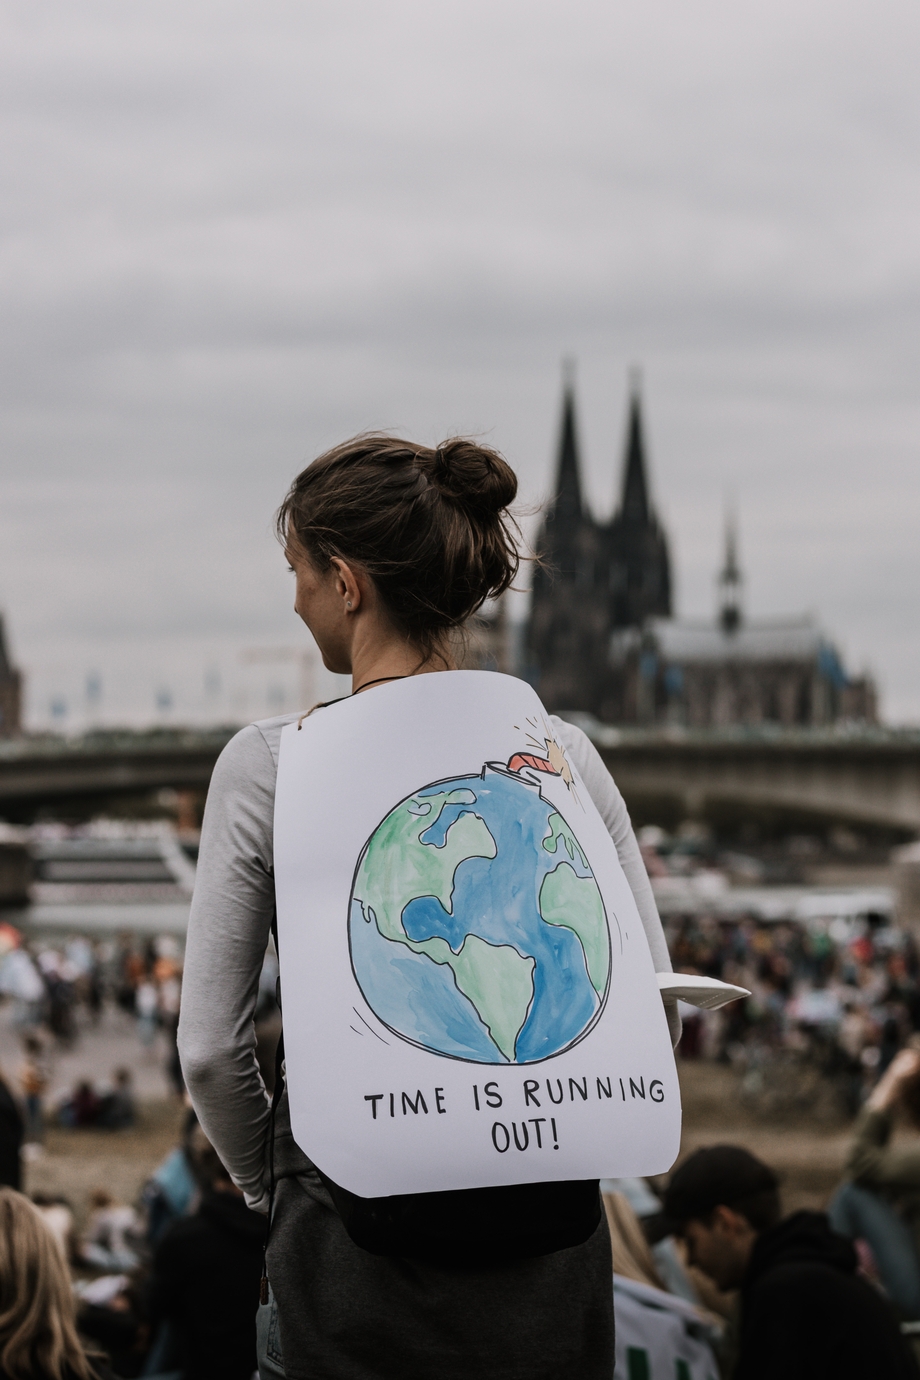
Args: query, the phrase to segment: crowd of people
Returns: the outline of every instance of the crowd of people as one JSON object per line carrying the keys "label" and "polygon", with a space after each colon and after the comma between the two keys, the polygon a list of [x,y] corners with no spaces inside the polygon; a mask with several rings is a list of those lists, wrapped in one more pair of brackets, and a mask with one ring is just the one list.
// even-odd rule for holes
{"label": "crowd of people", "polygon": [[7,1065],[0,1077],[8,1084],[17,1084],[22,1103],[24,1141],[29,1146],[41,1146],[46,1118],[68,1126],[119,1128],[134,1122],[134,1099],[131,1070],[119,1065],[108,1079],[99,1082],[83,1078],[51,1095],[51,1073],[58,1056],[76,1047],[81,1031],[97,1030],[107,1008],[122,1011],[131,1017],[139,1045],[149,1049],[160,1031],[165,1048],[164,1067],[171,1089],[180,1096],[184,1089],[176,1042],[181,993],[182,949],[172,936],[160,936],[141,943],[127,939],[95,942],[78,935],[58,944],[39,941],[28,943],[7,924],[0,940],[0,995],[7,997],[10,1028],[18,1035],[21,1051],[17,1069]]}
{"label": "crowd of people", "polygon": [[[916,1375],[898,1325],[920,1323],[920,1052],[908,1047],[914,1024],[917,959],[909,937],[870,923],[843,943],[791,926],[693,920],[672,921],[669,934],[676,966],[727,979],[752,989],[752,997],[723,1014],[690,1012],[681,1047],[683,1058],[751,1059],[752,1050],[794,1048],[811,1022],[843,1043],[856,1016],[863,1042],[852,1049],[855,1099],[862,1105],[853,1130],[846,1179],[829,1204],[829,1216],[803,1212],[781,1219],[776,1176],[744,1151],[729,1147],[698,1153],[675,1171],[669,1183],[622,1179],[601,1183],[613,1253],[617,1374],[690,1380],[824,1374]],[[108,1001],[133,1014],[142,1047],[151,1009],[161,1025],[160,994],[182,978],[179,956],[168,944],[142,947],[84,945],[29,954],[47,989],[27,1022],[13,1005],[24,1052],[17,1087],[0,1086],[2,1136],[0,1209],[19,1248],[34,1253],[34,1271],[44,1274],[45,1321],[35,1315],[32,1342],[6,1295],[19,1287],[0,1260],[0,1373],[105,1380],[109,1377],[169,1376],[171,1380],[249,1380],[257,1370],[255,1338],[266,1218],[248,1208],[188,1107],[182,1136],[131,1204],[118,1201],[101,1185],[92,1192],[84,1221],[66,1198],[18,1194],[23,1174],[11,1140],[42,1135],[50,1056],[95,1022]],[[52,1109],[57,1123],[70,1128],[129,1126],[137,1116],[130,1071],[123,1067],[102,1087],[83,1081]],[[72,987],[76,1019],[64,1035],[52,1022],[49,975]],[[278,967],[267,961],[257,1006],[264,1027]],[[912,1139],[891,1140],[899,1117],[917,1130]],[[838,1309],[854,1321],[849,1331],[832,1322]],[[156,1008],[136,1000],[149,987],[158,997]],[[869,1347],[883,1363],[874,1371],[867,1359]]]}
{"label": "crowd of people", "polygon": [[753,918],[727,919],[711,915],[675,916],[664,925],[675,969],[723,979],[748,989],[752,995],[717,1012],[684,1011],[683,1058],[708,1057],[735,1064],[747,1072],[743,1087],[754,1097],[766,1086],[771,1065],[781,1068],[785,1096],[793,1097],[796,1085],[789,1072],[793,1063],[820,1073],[824,1090],[834,1097],[837,1111],[852,1117],[900,1049],[920,1031],[920,956],[910,932],[889,924],[885,916],[870,914],[856,922],[824,923],[763,922]]}
{"label": "crowd of people", "polygon": [[12,1022],[22,1033],[44,1026],[62,1047],[73,1042],[81,1025],[96,1025],[108,1000],[137,1018],[139,1037],[148,1044],[157,1028],[174,1029],[178,1021],[182,975],[181,944],[171,935],[159,935],[140,942],[130,936],[94,941],[84,936],[71,936],[58,943],[45,940],[26,941],[10,924],[0,925],[0,993],[13,1002]]}
{"label": "crowd of people", "polygon": [[0,1375],[6,1380],[99,1380],[145,1376],[249,1380],[256,1370],[255,1327],[266,1219],[249,1210],[189,1111],[182,1140],[145,1186],[138,1204],[117,1203],[105,1189],[93,1192],[84,1230],[77,1231],[75,1210],[66,1200],[36,1194],[30,1199],[11,1186],[0,1188]]}
{"label": "crowd of people", "polygon": [[[805,1211],[783,1217],[777,1175],[745,1149],[727,1144],[700,1150],[682,1162],[665,1183],[634,1179],[601,1182],[611,1242],[616,1323],[616,1376],[690,1380],[811,1380],[816,1377],[916,1380],[920,1373],[901,1323],[920,1314],[920,1053],[905,1052],[881,1080],[853,1136],[848,1179],[832,1201],[830,1215]],[[119,1203],[105,1190],[94,1191],[82,1231],[68,1202],[0,1187],[0,1375],[11,1380],[133,1380],[257,1380],[256,1324],[267,1219],[249,1209],[189,1109],[180,1141],[150,1178],[136,1204]],[[917,1128],[911,1149],[892,1150],[889,1141],[897,1108],[909,1111]]]}

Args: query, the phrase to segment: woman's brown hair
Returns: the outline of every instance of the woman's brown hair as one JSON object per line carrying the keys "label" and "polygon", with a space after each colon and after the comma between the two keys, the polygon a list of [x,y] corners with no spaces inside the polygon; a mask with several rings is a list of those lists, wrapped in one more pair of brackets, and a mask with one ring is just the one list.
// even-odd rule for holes
{"label": "woman's brown hair", "polygon": [[69,1371],[84,1380],[93,1380],[94,1374],[77,1334],[75,1300],[64,1258],[55,1239],[35,1207],[21,1193],[0,1187],[0,1371],[11,1380],[29,1380],[36,1375],[61,1380]]}
{"label": "woman's brown hair", "polygon": [[498,452],[465,439],[447,440],[434,450],[375,432],[357,436],[316,458],[294,481],[277,515],[277,531],[284,542],[296,541],[322,571],[334,556],[359,567],[371,578],[393,623],[426,658],[441,649],[445,635],[462,625],[488,598],[500,596],[512,583],[519,567],[518,527],[506,510],[518,493],[515,473]]}

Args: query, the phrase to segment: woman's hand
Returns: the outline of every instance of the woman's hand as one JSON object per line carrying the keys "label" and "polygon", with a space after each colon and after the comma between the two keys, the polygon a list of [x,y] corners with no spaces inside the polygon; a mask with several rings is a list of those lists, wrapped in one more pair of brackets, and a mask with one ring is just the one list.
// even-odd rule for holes
{"label": "woman's hand", "polygon": [[888,1111],[895,1106],[907,1084],[920,1075],[920,1051],[913,1049],[904,1049],[897,1054],[867,1100],[866,1107],[871,1110]]}

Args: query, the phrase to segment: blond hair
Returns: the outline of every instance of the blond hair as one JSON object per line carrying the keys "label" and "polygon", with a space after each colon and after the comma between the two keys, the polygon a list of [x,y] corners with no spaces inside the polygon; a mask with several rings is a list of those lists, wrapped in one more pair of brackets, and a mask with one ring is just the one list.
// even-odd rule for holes
{"label": "blond hair", "polygon": [[53,1380],[63,1380],[68,1368],[82,1380],[94,1380],[94,1374],[77,1334],[75,1300],[68,1272],[55,1238],[32,1203],[21,1193],[5,1187],[0,1188],[0,1369],[12,1380],[26,1380],[38,1373]]}
{"label": "blond hair", "polygon": [[662,1290],[666,1287],[659,1276],[651,1250],[647,1242],[637,1215],[624,1195],[618,1192],[603,1193],[603,1200],[610,1232],[614,1273]]}

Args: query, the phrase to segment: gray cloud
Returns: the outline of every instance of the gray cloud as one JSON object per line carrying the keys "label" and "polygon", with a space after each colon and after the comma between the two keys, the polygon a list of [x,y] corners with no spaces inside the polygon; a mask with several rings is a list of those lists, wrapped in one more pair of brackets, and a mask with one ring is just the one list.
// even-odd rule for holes
{"label": "gray cloud", "polygon": [[814,608],[857,664],[871,663],[882,681],[889,714],[920,718],[915,592],[920,586],[916,462],[920,417],[915,363],[920,281],[920,131],[914,67],[920,15],[907,1],[739,7],[717,0],[649,6],[531,0],[310,4],[83,5],[0,3],[0,553],[0,589],[22,661],[40,683],[64,637],[73,665],[131,655],[142,637],[189,665],[188,639],[298,638],[269,520],[292,474],[316,450],[364,426],[391,426],[429,440],[460,429],[488,434],[517,466],[528,502],[546,492],[556,429],[561,355],[576,353],[588,486],[599,508],[611,506],[619,463],[626,368],[636,360],[644,369],[655,490],[675,545],[682,612],[709,611],[726,495],[739,506],[751,609],[761,613]]}

